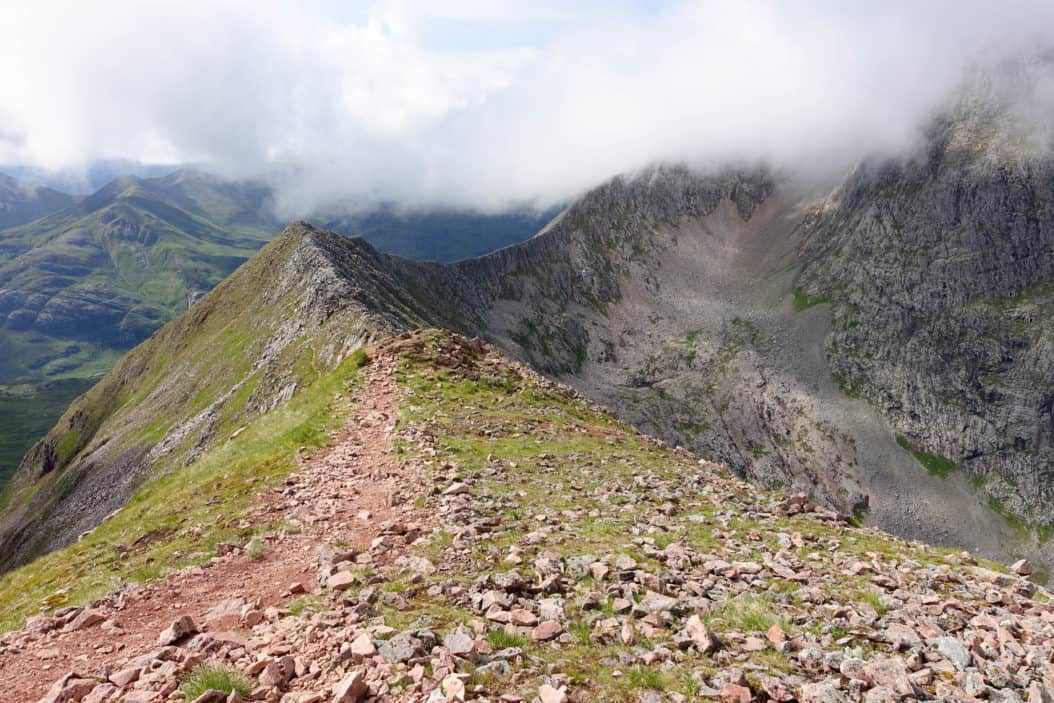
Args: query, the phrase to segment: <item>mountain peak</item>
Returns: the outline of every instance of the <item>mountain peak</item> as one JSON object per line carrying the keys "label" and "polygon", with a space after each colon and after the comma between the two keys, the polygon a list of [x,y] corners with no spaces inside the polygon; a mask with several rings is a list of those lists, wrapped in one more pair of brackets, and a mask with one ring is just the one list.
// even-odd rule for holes
{"label": "mountain peak", "polygon": [[69,206],[73,201],[72,196],[50,188],[19,180],[6,174],[0,173],[0,229],[17,226],[45,216]]}

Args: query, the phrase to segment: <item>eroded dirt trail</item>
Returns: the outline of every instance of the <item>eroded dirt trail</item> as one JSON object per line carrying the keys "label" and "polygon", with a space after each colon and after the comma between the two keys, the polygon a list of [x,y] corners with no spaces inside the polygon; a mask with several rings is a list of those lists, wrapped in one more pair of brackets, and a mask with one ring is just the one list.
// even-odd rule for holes
{"label": "eroded dirt trail", "polygon": [[[9,638],[10,643],[0,660],[0,699],[6,703],[37,702],[60,676],[72,670],[87,678],[121,670],[129,661],[159,648],[158,634],[181,615],[190,615],[201,629],[237,642],[247,629],[243,612],[287,607],[292,601],[321,590],[316,580],[318,547],[335,544],[365,550],[387,522],[414,520],[412,505],[391,506],[393,496],[408,483],[391,451],[399,393],[392,375],[395,363],[389,355],[380,355],[365,369],[366,381],[359,386],[357,404],[344,429],[335,434],[332,446],[307,459],[280,489],[265,495],[248,516],[252,524],[265,525],[280,521],[301,528],[264,534],[265,556],[252,560],[239,548],[204,565],[175,572],[158,583],[112,595],[86,609],[66,609],[53,618],[33,618],[22,631]],[[368,550],[359,558],[370,561]],[[395,556],[394,551],[385,555],[385,561]]]}

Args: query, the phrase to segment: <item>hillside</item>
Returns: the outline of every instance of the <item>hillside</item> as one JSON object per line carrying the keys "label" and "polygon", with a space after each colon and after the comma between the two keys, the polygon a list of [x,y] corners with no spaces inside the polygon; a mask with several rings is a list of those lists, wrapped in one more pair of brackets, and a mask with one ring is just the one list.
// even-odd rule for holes
{"label": "hillside", "polygon": [[279,227],[260,219],[261,194],[228,186],[198,174],[182,172],[158,179],[121,178],[74,205],[29,224],[0,232],[0,304],[5,352],[0,367],[0,378],[7,380],[86,376],[106,370],[118,357],[186,308],[192,299],[211,288],[268,240]]}
{"label": "hillside", "polygon": [[0,230],[25,223],[53,213],[73,204],[73,197],[65,193],[43,186],[39,186],[20,181],[10,176],[0,173]]}
{"label": "hillside", "polygon": [[245,421],[288,401],[295,393],[335,367],[366,340],[417,324],[423,319],[407,309],[379,314],[375,296],[387,285],[381,276],[369,276],[368,257],[377,257],[376,251],[334,234],[322,241],[301,227],[293,227],[185,313],[123,358],[99,383],[72,404],[52,431],[27,454],[19,469],[0,496],[0,566],[5,569],[71,541],[129,499],[143,481],[180,470],[238,429]]}
{"label": "hillside", "polygon": [[[46,602],[47,612],[4,636],[0,665],[9,701],[158,701],[183,688],[195,700],[243,700],[232,689],[253,700],[318,701],[495,701],[822,701],[926,699],[1045,700],[1054,686],[1048,664],[1054,613],[1047,592],[1029,581],[1024,562],[1012,573],[963,553],[906,542],[818,508],[806,498],[761,492],[722,468],[638,434],[583,398],[479,343],[434,330],[383,341],[180,471],[157,481],[82,540],[0,579],[9,627]],[[121,585],[148,576],[146,586]],[[225,501],[212,498],[222,484]]]}

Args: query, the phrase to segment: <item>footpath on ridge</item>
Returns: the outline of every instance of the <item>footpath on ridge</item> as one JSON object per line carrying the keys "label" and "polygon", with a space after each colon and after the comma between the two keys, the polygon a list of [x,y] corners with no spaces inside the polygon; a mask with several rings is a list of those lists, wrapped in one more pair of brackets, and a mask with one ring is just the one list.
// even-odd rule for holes
{"label": "footpath on ridge", "polygon": [[261,496],[249,519],[261,525],[285,524],[245,545],[223,545],[207,564],[178,571],[151,585],[126,587],[90,605],[39,616],[1,639],[0,680],[6,702],[156,703],[181,700],[180,682],[204,663],[240,673],[250,684],[247,694],[207,691],[195,703],[255,700],[277,703],[354,703],[361,701],[541,701],[738,702],[1054,701],[1054,607],[1024,561],[1008,569],[960,553],[904,541],[815,506],[807,497],[762,492],[713,464],[634,432],[603,410],[477,341],[430,330],[404,335],[372,347],[355,408],[330,448],[309,457],[281,488]]}

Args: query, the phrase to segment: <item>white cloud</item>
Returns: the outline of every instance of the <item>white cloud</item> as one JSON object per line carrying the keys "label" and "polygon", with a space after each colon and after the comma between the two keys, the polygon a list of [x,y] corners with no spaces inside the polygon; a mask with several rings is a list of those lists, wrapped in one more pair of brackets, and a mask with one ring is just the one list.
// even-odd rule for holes
{"label": "white cloud", "polygon": [[53,168],[83,165],[102,157],[200,163],[232,176],[267,176],[278,184],[285,214],[296,215],[379,200],[499,208],[515,202],[551,203],[571,196],[611,175],[658,160],[687,160],[705,164],[763,158],[780,167],[842,166],[868,152],[904,149],[917,137],[919,126],[955,85],[966,65],[1030,45],[1054,20],[1051,3],[930,2],[889,4],[752,2],[748,3],[534,3],[518,6],[480,1],[347,3],[229,0],[201,3],[152,0],[141,2],[25,2],[0,8],[0,159]]}

